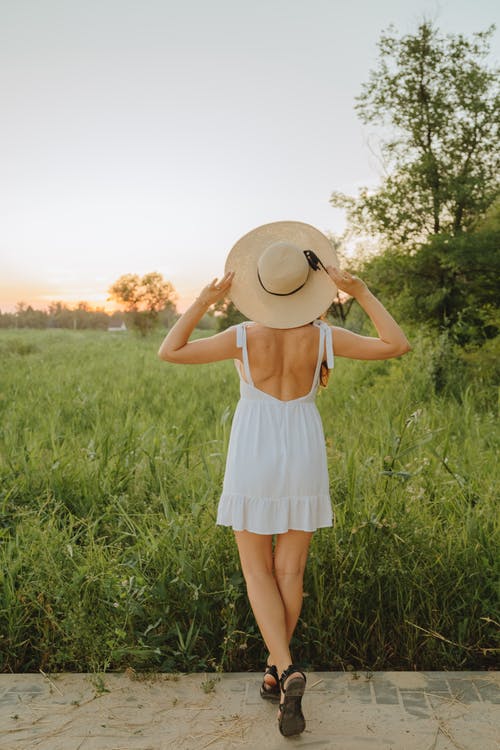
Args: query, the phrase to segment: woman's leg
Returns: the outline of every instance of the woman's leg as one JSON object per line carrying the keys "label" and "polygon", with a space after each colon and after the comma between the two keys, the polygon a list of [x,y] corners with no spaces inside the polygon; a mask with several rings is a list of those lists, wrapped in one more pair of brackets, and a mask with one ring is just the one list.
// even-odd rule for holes
{"label": "woman's leg", "polygon": [[290,642],[298,620],[302,606],[303,598],[303,579],[309,547],[313,532],[308,532],[296,530],[289,530],[288,532],[278,535],[274,555],[274,574],[285,610],[285,617],[288,642]]}
{"label": "woman's leg", "polygon": [[[285,619],[288,645],[290,642],[293,634],[301,611],[303,599],[303,579],[309,547],[313,532],[308,532],[296,530],[289,530],[288,532],[278,535],[274,553],[274,574],[285,610]],[[292,661],[291,656],[289,661],[285,664],[277,663],[279,675]],[[289,679],[299,675],[294,672],[288,678],[285,683],[286,686]],[[284,701],[284,695],[282,691],[280,700]]]}
{"label": "woman's leg", "polygon": [[[273,568],[272,535],[260,535],[245,531],[234,531],[250,603],[259,628],[269,652],[269,664],[276,664],[279,675],[292,662],[289,646],[301,610],[303,597],[303,578],[312,532],[292,530],[278,536],[274,556],[274,572]],[[274,684],[274,679],[267,675],[266,682],[270,685]]]}
{"label": "woman's leg", "polygon": [[[235,536],[250,603],[259,628],[270,655],[270,663],[277,664],[279,672],[285,669],[291,662],[287,629],[287,619],[284,605],[273,570],[272,535],[261,535],[246,531],[234,531]],[[266,678],[269,684],[273,684],[275,680]]]}

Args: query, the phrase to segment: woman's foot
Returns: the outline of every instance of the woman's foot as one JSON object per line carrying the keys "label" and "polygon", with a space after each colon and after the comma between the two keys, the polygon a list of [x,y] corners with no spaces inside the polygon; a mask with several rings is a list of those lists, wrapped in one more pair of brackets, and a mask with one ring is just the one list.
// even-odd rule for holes
{"label": "woman's foot", "polygon": [[299,734],[305,730],[305,719],[302,710],[301,703],[302,697],[305,691],[306,679],[305,674],[295,665],[291,664],[282,674],[279,681],[281,689],[281,699],[278,716],[279,728],[282,735],[287,736],[291,736]]}
{"label": "woman's foot", "polygon": [[279,678],[277,668],[275,665],[267,665],[260,690],[260,694],[262,698],[273,701],[279,701],[280,697],[280,693]]}

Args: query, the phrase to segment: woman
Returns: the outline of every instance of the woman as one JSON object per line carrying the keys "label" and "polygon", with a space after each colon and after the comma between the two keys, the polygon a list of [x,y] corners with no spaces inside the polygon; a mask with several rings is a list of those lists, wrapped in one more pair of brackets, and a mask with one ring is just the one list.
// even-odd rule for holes
{"label": "woman", "polygon": [[[174,363],[199,364],[233,358],[239,372],[241,397],[233,419],[222,495],[218,506],[217,523],[233,527],[250,603],[269,655],[261,691],[262,697],[279,701],[279,729],[284,736],[299,734],[306,728],[301,703],[307,677],[293,662],[289,646],[302,606],[304,572],[311,536],[317,528],[333,525],[323,427],[314,401],[319,382],[325,382],[334,363],[334,355],[358,359],[384,359],[399,356],[411,349],[402,330],[361,279],[340,270],[330,241],[312,226],[298,222],[277,222],[256,228],[240,239],[228,254],[225,276],[208,284],[167,335],[159,350],[160,358]],[[338,288],[355,298],[371,319],[380,336],[368,338],[317,319],[333,302]],[[210,337],[190,342],[189,337],[206,311],[229,293],[236,307],[251,320]],[[273,534],[277,537],[273,552]]]}

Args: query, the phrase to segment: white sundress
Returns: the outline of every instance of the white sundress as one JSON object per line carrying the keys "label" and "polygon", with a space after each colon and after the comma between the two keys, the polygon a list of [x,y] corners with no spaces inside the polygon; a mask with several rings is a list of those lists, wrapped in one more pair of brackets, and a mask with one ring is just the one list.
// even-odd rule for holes
{"label": "white sundress", "polygon": [[247,321],[236,326],[237,346],[242,348],[243,367],[246,379],[240,374],[240,398],[233,418],[222,493],[218,505],[216,524],[261,534],[281,534],[291,529],[313,531],[320,527],[332,526],[333,521],[325,441],[321,418],[315,401],[326,340],[327,365],[330,370],[334,365],[332,330],[326,322],[317,320],[313,324],[320,328],[318,357],[311,390],[304,396],[291,400],[283,401],[255,387],[250,372],[246,336]]}

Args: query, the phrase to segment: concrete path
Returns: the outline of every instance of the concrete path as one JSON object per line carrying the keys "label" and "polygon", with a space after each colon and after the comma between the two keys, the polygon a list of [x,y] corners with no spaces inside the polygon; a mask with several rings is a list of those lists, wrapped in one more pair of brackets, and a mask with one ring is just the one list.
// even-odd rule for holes
{"label": "concrete path", "polygon": [[170,675],[161,674],[144,677],[129,669],[125,673],[87,674],[0,674],[0,750],[212,750],[305,748],[343,750],[500,750],[500,672],[447,672],[309,673],[303,707],[307,723],[305,732],[297,737],[285,739],[278,733],[276,705],[262,700],[259,695],[261,676],[254,673]]}

